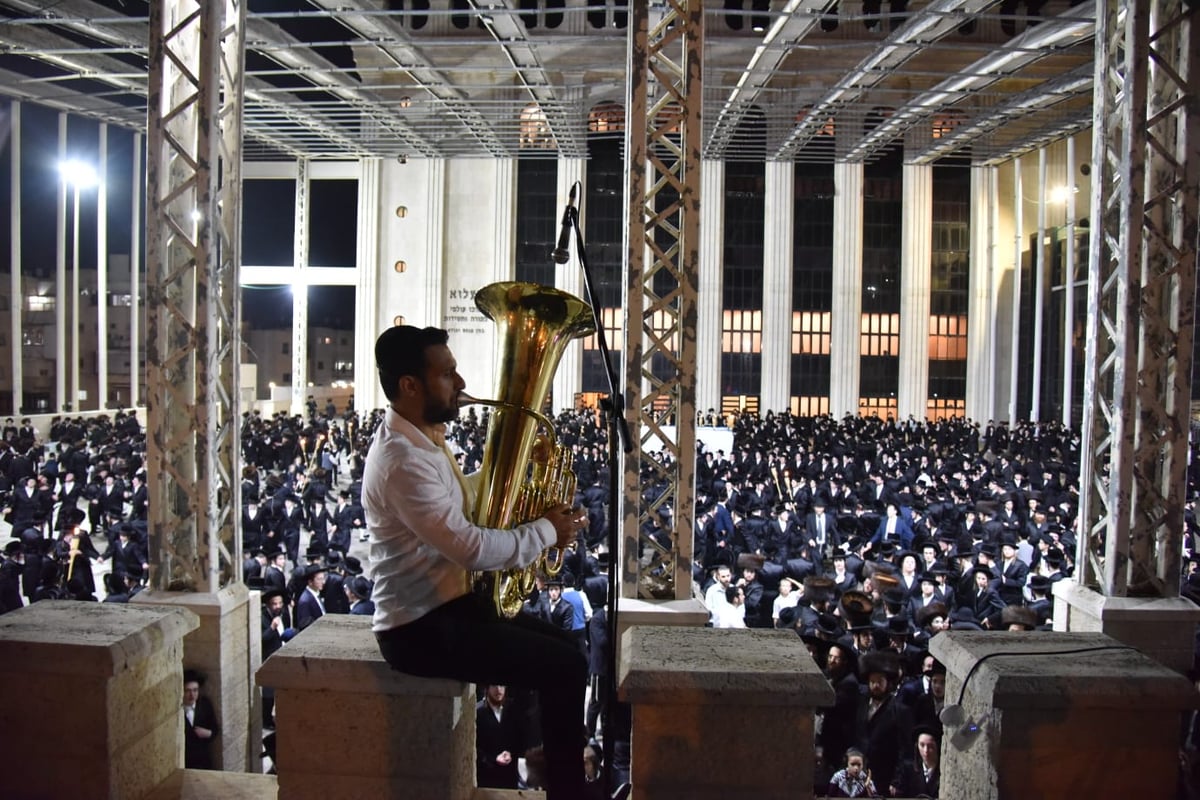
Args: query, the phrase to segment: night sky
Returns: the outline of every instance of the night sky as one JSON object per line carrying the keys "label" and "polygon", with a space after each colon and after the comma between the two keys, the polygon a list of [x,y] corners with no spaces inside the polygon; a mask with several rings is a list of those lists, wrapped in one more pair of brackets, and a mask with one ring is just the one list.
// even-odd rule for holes
{"label": "night sky", "polygon": [[[55,269],[57,194],[59,182],[57,140],[58,112],[25,102],[21,106],[22,163],[21,210],[22,268],[24,274],[54,279]],[[288,266],[293,260],[294,185],[288,181],[246,181],[243,189],[243,265]],[[355,181],[317,181],[312,183],[310,265],[354,267],[357,217],[357,191]],[[109,254],[130,253],[133,132],[114,126],[108,126],[108,202],[107,239]],[[290,327],[292,317],[291,286],[245,287],[242,292],[244,321],[253,328]],[[354,286],[323,286],[309,288],[309,325],[352,330],[355,307]],[[0,104],[0,216],[0,274],[11,271],[11,104]],[[68,116],[67,157],[97,164],[99,152],[99,123],[79,116]],[[80,266],[85,272],[96,268],[96,188],[80,190]],[[73,191],[67,190],[67,224],[68,270],[72,232]],[[140,213],[145,214],[144,196]]]}

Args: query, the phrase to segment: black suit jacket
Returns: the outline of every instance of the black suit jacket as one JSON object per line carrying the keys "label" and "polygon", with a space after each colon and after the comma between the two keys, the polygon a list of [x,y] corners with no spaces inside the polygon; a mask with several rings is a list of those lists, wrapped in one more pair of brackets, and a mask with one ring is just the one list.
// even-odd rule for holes
{"label": "black suit jacket", "polygon": [[[517,758],[524,753],[523,732],[519,713],[511,707],[504,707],[499,721],[484,699],[476,705],[476,753],[477,783],[479,787],[517,789],[518,785]],[[496,764],[496,757],[506,750],[512,756],[508,765]]]}
{"label": "black suit jacket", "polygon": [[[188,722],[184,712],[185,740],[185,767],[189,769],[213,769],[212,752],[213,743],[219,734],[219,728],[214,710],[210,700],[202,695],[197,699],[193,723]],[[200,738],[195,732],[195,727],[207,728],[213,732],[213,737],[206,739]]]}

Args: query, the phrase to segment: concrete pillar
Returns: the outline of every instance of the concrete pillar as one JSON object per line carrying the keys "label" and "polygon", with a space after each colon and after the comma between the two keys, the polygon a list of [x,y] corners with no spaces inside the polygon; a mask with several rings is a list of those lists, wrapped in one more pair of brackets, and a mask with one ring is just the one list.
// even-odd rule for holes
{"label": "concrete pillar", "polygon": [[[215,593],[189,593],[148,590],[139,593],[130,603],[135,606],[145,605],[178,607],[192,612],[200,622],[184,639],[182,666],[202,671],[208,677],[203,690],[213,704],[222,729],[213,751],[214,768],[232,771],[246,771],[251,763],[251,752],[257,758],[261,739],[261,714],[252,715],[250,674],[249,661],[252,649],[247,589],[244,584],[233,584]],[[261,636],[260,623],[253,633]]]}
{"label": "concrete pillar", "polygon": [[968,315],[966,409],[966,418],[982,423],[995,417],[995,397],[997,289],[995,264],[996,256],[996,226],[998,187],[997,167],[991,166],[973,166],[971,170],[971,200]]}
{"label": "concrete pillar", "polygon": [[899,381],[897,399],[898,418],[924,420],[928,414],[929,385],[929,324],[931,277],[933,196],[932,191],[933,166],[927,164],[904,164],[902,168],[903,208],[901,239],[901,283]]}
{"label": "concrete pillar", "polygon": [[793,290],[793,273],[794,165],[790,162],[768,161],[765,166],[765,201],[763,306],[761,392],[762,402],[761,411],[785,411],[790,408],[791,388],[790,374],[791,358]]}
{"label": "concrete pillar", "polygon": [[196,616],[186,610],[66,601],[43,601],[0,617],[0,726],[4,731],[4,796],[36,798],[70,797],[124,800],[143,798],[183,766],[182,671],[183,637],[199,625]]}
{"label": "concrete pillar", "polygon": [[815,708],[834,704],[834,692],[801,642],[789,631],[634,627],[623,634],[618,676],[620,698],[633,705],[631,781],[638,800],[673,798],[713,800],[735,797],[812,799]]}
{"label": "concrete pillar", "polygon": [[722,397],[720,380],[721,364],[722,330],[724,183],[724,161],[702,160],[701,165],[701,188],[700,259],[698,289],[696,396],[696,409],[705,412],[710,408],[719,412]]}
{"label": "concrete pillar", "polygon": [[330,797],[402,797],[408,800],[469,800],[474,789],[475,698],[472,685],[455,681],[417,678],[393,671],[382,657],[370,627],[371,617],[327,614],[269,658],[257,673],[257,684],[276,688],[278,800],[324,800]]}
{"label": "concrete pillar", "polygon": [[934,636],[929,651],[947,667],[946,704],[962,706],[964,724],[946,726],[942,748],[940,796],[959,800],[1054,800],[1079,797],[1175,797],[1181,711],[1198,706],[1200,699],[1190,682],[1140,653],[1102,634],[951,632]]}
{"label": "concrete pillar", "polygon": [[861,347],[863,219],[863,163],[837,161],[834,166],[835,193],[830,360],[831,375],[835,376],[830,385],[830,412],[835,418],[858,413],[861,367],[860,351]]}
{"label": "concrete pillar", "polygon": [[1181,673],[1191,668],[1194,656],[1195,629],[1200,620],[1200,607],[1179,596],[1168,598],[1144,598],[1109,596],[1080,585],[1071,579],[1054,583],[1054,630],[1062,632],[1094,632],[1103,633],[1123,643],[1135,647],[1160,663]]}
{"label": "concrete pillar", "polygon": [[379,300],[379,283],[388,279],[388,273],[395,274],[393,264],[382,257],[381,225],[402,224],[407,217],[407,207],[404,218],[397,217],[396,206],[386,207],[382,204],[381,180],[382,164],[380,158],[365,158],[360,160],[360,175],[358,183],[359,223],[356,244],[356,303],[354,325],[354,388],[356,408],[360,409],[381,407],[384,400],[379,384],[374,355],[374,344],[380,333],[392,324],[395,314],[382,323],[375,307]]}
{"label": "concrete pillar", "polygon": [[[553,383],[553,411],[558,412],[575,407],[575,395],[582,391],[582,340],[577,339],[568,344],[560,361]],[[577,181],[581,184],[575,200],[578,209],[586,190],[586,160],[582,158],[558,158],[557,188],[558,204],[555,210],[561,215],[561,210],[566,206],[571,188]],[[587,300],[581,263],[575,248],[575,235],[572,231],[569,248],[573,258],[568,264],[557,267],[555,273],[555,287]],[[579,222],[586,244],[586,220],[581,213]]]}

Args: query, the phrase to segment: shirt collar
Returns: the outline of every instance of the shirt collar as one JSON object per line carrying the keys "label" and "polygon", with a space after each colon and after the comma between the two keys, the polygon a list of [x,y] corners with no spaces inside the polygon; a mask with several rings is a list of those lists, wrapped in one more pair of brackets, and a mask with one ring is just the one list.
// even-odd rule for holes
{"label": "shirt collar", "polygon": [[416,447],[432,452],[437,452],[441,450],[440,446],[430,440],[426,435],[407,419],[402,416],[389,405],[386,410],[386,422],[388,429],[407,438]]}

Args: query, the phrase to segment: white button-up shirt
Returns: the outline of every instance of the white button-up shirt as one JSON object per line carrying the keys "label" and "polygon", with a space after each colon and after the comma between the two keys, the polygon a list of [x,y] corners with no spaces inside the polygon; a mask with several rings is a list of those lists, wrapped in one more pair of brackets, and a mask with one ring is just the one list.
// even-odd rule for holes
{"label": "white button-up shirt", "polygon": [[370,536],[376,607],[372,630],[379,632],[408,623],[469,591],[469,571],[515,568],[531,564],[542,551],[556,543],[556,529],[543,517],[510,530],[481,528],[467,519],[463,501],[473,482],[462,477],[446,450],[389,407],[376,433],[366,461],[362,486],[362,503]]}

